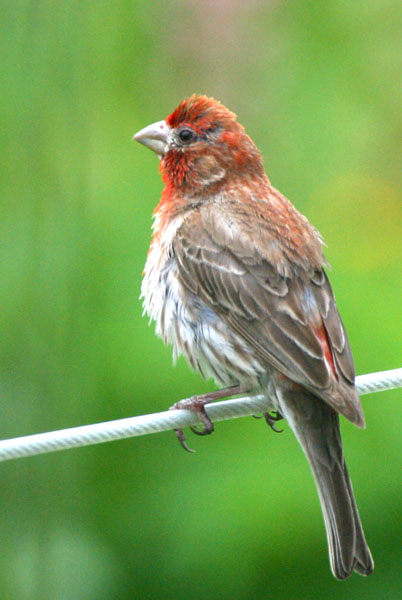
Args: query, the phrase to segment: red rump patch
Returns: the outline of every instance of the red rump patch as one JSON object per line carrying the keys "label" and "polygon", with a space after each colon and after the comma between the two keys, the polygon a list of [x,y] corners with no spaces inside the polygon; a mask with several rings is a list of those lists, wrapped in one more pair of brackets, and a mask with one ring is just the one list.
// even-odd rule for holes
{"label": "red rump patch", "polygon": [[311,326],[323,350],[325,359],[327,363],[328,363],[335,378],[338,379],[331,348],[330,343],[327,332],[323,323],[322,322],[321,326]]}

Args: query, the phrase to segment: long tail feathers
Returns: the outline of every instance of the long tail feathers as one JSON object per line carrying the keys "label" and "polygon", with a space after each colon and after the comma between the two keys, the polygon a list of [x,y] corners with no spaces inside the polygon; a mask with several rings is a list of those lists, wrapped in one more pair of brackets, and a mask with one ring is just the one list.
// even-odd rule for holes
{"label": "long tail feathers", "polygon": [[327,536],[331,568],[335,578],[342,579],[348,577],[353,570],[362,575],[368,575],[373,571],[374,565],[370,551],[365,539],[342,449],[338,414],[323,401],[306,390],[296,391],[276,389],[281,412],[290,424],[310,463],[317,487],[323,513]]}

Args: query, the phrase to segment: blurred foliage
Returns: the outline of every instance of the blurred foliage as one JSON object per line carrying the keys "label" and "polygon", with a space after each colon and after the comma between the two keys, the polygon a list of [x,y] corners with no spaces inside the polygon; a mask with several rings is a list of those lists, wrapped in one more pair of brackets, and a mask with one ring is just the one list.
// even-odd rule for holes
{"label": "blurred foliage", "polygon": [[[353,347],[358,374],[401,366],[402,216],[399,173],[401,88],[400,3],[392,0],[278,1],[87,1],[3,0],[0,5],[1,55],[0,93],[2,158],[0,211],[1,429],[4,438],[166,409],[177,399],[211,389],[181,361],[173,369],[170,354],[143,319],[139,295],[142,270],[150,237],[151,212],[162,190],[155,156],[129,140],[136,130],[169,114],[182,98],[196,91],[215,96],[234,111],[263,152],[269,177],[321,231],[328,244],[327,256],[333,267],[331,278]],[[400,428],[401,390],[363,397],[368,429],[360,432],[343,420],[345,449],[363,521],[378,568],[368,580],[355,576],[340,584],[330,574],[319,504],[307,465],[287,427],[281,436],[273,435],[262,423],[247,419],[221,424],[211,438],[190,440],[198,452],[192,456],[182,452],[171,433],[7,463],[1,465],[0,598],[10,600],[80,600],[260,598],[392,599],[400,597],[402,552]]]}

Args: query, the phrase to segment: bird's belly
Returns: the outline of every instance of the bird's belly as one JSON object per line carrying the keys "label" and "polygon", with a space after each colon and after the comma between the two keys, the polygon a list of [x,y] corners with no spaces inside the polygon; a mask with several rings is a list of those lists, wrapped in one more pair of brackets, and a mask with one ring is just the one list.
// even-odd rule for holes
{"label": "bird's belly", "polygon": [[239,383],[247,385],[252,390],[260,387],[259,380],[266,371],[255,356],[251,347],[229,328],[223,320],[197,296],[186,289],[179,280],[174,259],[169,259],[162,269],[154,269],[147,263],[142,288],[142,295],[144,299],[144,310],[156,323],[156,333],[168,344],[172,344],[174,359],[181,354],[185,356],[192,367],[206,378],[213,377],[218,384],[228,386]]}

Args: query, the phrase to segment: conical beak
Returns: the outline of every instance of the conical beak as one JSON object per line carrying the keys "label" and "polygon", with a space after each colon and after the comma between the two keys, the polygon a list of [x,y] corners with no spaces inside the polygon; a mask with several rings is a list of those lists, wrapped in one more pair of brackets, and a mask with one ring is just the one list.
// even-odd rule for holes
{"label": "conical beak", "polygon": [[144,145],[155,152],[159,158],[163,157],[167,150],[168,140],[168,134],[170,129],[164,120],[162,120],[146,127],[134,135],[132,139]]}

